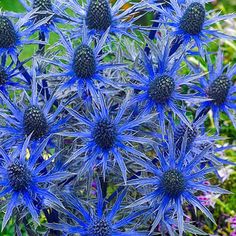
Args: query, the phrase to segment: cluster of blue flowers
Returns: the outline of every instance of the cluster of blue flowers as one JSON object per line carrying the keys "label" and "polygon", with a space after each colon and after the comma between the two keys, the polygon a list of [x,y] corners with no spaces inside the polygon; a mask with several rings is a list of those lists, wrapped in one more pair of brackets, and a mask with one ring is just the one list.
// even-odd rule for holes
{"label": "cluster of blue flowers", "polygon": [[[16,235],[20,236],[23,227],[30,235],[70,235],[95,236],[184,235],[185,231],[193,235],[206,234],[187,220],[187,207],[191,206],[199,210],[215,224],[214,217],[210,211],[197,197],[202,193],[230,194],[230,192],[209,183],[211,177],[218,178],[218,169],[224,165],[235,165],[217,154],[216,142],[222,139],[220,135],[221,128],[220,113],[224,111],[236,129],[236,88],[233,79],[236,74],[236,65],[224,65],[224,55],[220,49],[217,53],[208,51],[208,44],[214,41],[219,44],[219,39],[235,40],[236,37],[227,35],[213,28],[214,24],[224,20],[236,18],[236,14],[222,15],[218,12],[205,10],[208,0],[177,0],[161,1],[145,0],[135,3],[125,0],[118,0],[112,3],[106,0],[19,0],[26,12],[18,13],[9,11],[0,13],[0,188],[1,208],[4,212],[2,231],[12,218],[14,222]],[[139,24],[141,18],[150,12],[154,15],[153,26],[144,26]],[[215,134],[211,134],[205,130],[205,122],[209,115],[213,117],[215,128]],[[26,44],[35,45],[32,57],[21,60]],[[198,64],[194,64],[190,58],[203,61],[207,65],[205,70]]]}

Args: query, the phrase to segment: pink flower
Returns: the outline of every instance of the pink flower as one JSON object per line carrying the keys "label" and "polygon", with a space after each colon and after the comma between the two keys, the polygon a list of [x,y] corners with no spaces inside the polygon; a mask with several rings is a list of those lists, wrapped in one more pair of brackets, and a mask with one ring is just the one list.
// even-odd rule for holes
{"label": "pink flower", "polygon": [[[232,228],[236,229],[236,216],[229,218],[228,220],[231,225]],[[236,231],[235,230],[235,232],[236,232]]]}
{"label": "pink flower", "polygon": [[218,194],[206,193],[205,195],[201,195],[197,197],[201,202],[204,206],[209,206],[214,207],[217,199],[218,199],[220,195]]}
{"label": "pink flower", "polygon": [[234,232],[231,232],[230,236],[236,236],[236,231],[232,231]]}

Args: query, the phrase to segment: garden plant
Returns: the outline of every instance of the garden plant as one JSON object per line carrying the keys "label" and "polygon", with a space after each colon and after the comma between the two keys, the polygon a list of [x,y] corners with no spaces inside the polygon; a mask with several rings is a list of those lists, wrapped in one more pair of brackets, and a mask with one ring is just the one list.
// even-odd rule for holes
{"label": "garden plant", "polygon": [[110,1],[106,0],[0,0],[0,196],[0,209],[1,235],[57,236],[64,235],[96,236],[201,235],[236,235],[236,157],[235,147],[236,129],[236,13],[236,7],[225,9],[226,1],[194,0],[143,0],[139,1],[119,0]]}

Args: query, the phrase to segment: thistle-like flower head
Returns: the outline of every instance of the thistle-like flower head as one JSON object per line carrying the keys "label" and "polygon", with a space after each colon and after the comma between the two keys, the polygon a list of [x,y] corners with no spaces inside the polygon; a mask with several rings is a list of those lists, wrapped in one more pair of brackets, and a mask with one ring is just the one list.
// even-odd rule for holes
{"label": "thistle-like flower head", "polygon": [[5,13],[1,13],[0,18],[0,56],[4,53],[11,56],[16,63],[18,51],[18,47],[22,46],[26,44],[33,44],[37,41],[35,40],[28,39],[34,27],[39,27],[42,23],[41,21],[32,28],[24,28],[24,30],[21,29],[27,22],[30,17],[31,17],[33,13],[31,12],[25,15],[18,18],[18,19],[20,18],[21,19],[16,22],[14,22],[8,14],[8,13],[3,12]]}
{"label": "thistle-like flower head", "polygon": [[80,130],[73,132],[64,132],[64,134],[62,135],[80,138],[83,144],[71,157],[69,161],[77,159],[77,162],[86,154],[85,158],[83,162],[82,172],[92,172],[94,167],[98,166],[102,167],[104,177],[111,161],[110,157],[115,160],[118,164],[124,179],[126,182],[127,176],[127,168],[125,164],[126,160],[132,155],[144,156],[145,155],[135,149],[136,148],[129,143],[142,143],[151,142],[148,138],[140,137],[135,134],[135,128],[146,122],[153,117],[152,115],[140,116],[135,118],[129,117],[126,113],[128,110],[127,100],[120,107],[119,111],[113,110],[109,105],[108,107],[102,98],[101,100],[93,103],[92,109],[93,109],[89,116],[83,115],[72,109],[68,109],[69,113],[81,123]]}
{"label": "thistle-like flower head", "polygon": [[[83,95],[83,93],[89,94],[93,98],[97,96],[98,90],[104,91],[101,88],[100,90],[101,84],[108,86],[117,87],[117,83],[113,82],[112,77],[106,78],[103,72],[109,69],[113,71],[119,70],[125,66],[123,64],[103,63],[102,58],[102,50],[105,46],[105,42],[108,36],[108,30],[104,33],[102,37],[97,42],[94,48],[94,43],[87,33],[87,28],[84,24],[83,30],[83,34],[82,41],[80,45],[74,48],[71,41],[67,38],[60,32],[57,32],[60,34],[62,42],[66,49],[67,53],[63,58],[57,57],[53,60],[47,60],[56,66],[60,66],[64,71],[60,73],[47,74],[48,77],[54,77],[63,76],[69,78],[65,83],[63,83],[59,90],[63,90],[70,87],[76,83],[77,85],[79,95]],[[65,64],[65,57],[68,60]]]}
{"label": "thistle-like flower head", "polygon": [[11,20],[7,17],[2,15],[0,17],[0,48],[8,49],[15,46],[16,45],[18,40],[18,36],[16,31]]}
{"label": "thistle-like flower head", "polygon": [[187,33],[191,35],[198,35],[201,31],[202,30],[205,19],[206,11],[205,13],[205,8],[201,3],[197,2],[192,2],[187,8],[183,14],[180,20],[180,29]]}
{"label": "thistle-like flower head", "polygon": [[197,1],[193,0],[186,0],[185,3],[179,2],[175,0],[170,0],[171,10],[164,8],[158,7],[153,4],[153,8],[158,11],[162,14],[163,18],[161,22],[173,28],[173,34],[179,37],[180,36],[185,48],[190,41],[194,41],[194,45],[198,48],[201,55],[205,55],[204,49],[204,45],[213,39],[223,38],[228,39],[235,39],[235,36],[229,36],[225,34],[213,29],[208,29],[214,24],[223,20],[235,18],[236,16],[235,14],[221,15],[218,14],[212,15],[212,12],[206,10],[205,4],[210,1],[206,0]]}
{"label": "thistle-like flower head", "polygon": [[[35,78],[32,82],[32,94],[29,96],[26,91],[24,91],[25,95],[20,103],[16,104],[9,99],[5,94],[1,93],[0,94],[2,101],[6,106],[6,108],[0,116],[3,118],[4,124],[1,124],[0,128],[1,134],[1,138],[5,138],[1,145],[5,145],[5,148],[9,148],[13,145],[21,145],[25,138],[31,134],[32,147],[46,138],[52,135],[61,131],[66,122],[69,118],[68,116],[61,119],[57,116],[63,111],[62,103],[54,111],[53,104],[57,98],[55,94],[47,101],[40,97],[37,92],[37,83]],[[50,142],[50,144],[54,144]]]}
{"label": "thistle-like flower head", "polygon": [[219,49],[216,59],[216,65],[213,64],[209,56],[207,56],[208,70],[209,74],[209,78],[205,77],[201,78],[200,83],[200,87],[197,88],[199,95],[204,96],[212,100],[206,101],[201,103],[197,113],[200,113],[207,109],[213,111],[213,116],[215,127],[219,133],[219,126],[220,112],[225,112],[232,122],[235,128],[236,127],[235,112],[234,112],[236,107],[235,100],[236,96],[235,95],[236,87],[233,82],[232,79],[236,72],[236,66],[231,67],[228,65],[223,67],[223,54]]}
{"label": "thistle-like flower head", "polygon": [[157,226],[169,207],[173,207],[177,213],[179,234],[182,235],[184,228],[184,214],[182,206],[186,201],[187,202],[198,208],[208,217],[214,222],[213,216],[207,208],[201,204],[195,195],[196,191],[222,193],[228,193],[228,192],[215,186],[208,185],[204,184],[206,174],[213,171],[214,168],[207,167],[203,169],[200,168],[200,164],[203,160],[206,154],[209,152],[210,146],[207,147],[197,154],[192,157],[192,149],[188,150],[186,149],[187,143],[187,133],[185,133],[180,152],[177,152],[174,141],[174,133],[170,127],[169,127],[167,143],[168,152],[164,149],[156,149],[157,153],[158,166],[149,161],[144,161],[136,160],[139,164],[144,166],[148,172],[152,173],[153,176],[141,178],[135,180],[131,180],[127,183],[137,186],[144,186],[149,185],[152,187],[152,191],[129,206],[134,207],[148,202],[150,205],[147,207],[151,207],[157,214],[152,226],[151,233]]}
{"label": "thistle-like flower head", "polygon": [[[85,4],[81,4],[73,0],[69,0],[64,4],[75,13],[75,16],[67,16],[74,22],[75,29],[71,35],[73,38],[77,38],[82,35],[80,31],[82,25],[85,21],[87,27],[89,30],[89,34],[95,36],[101,36],[107,29],[109,34],[116,35],[124,35],[136,40],[139,40],[134,33],[133,30],[137,28],[137,25],[133,24],[139,17],[136,13],[136,6],[131,6],[127,9],[123,10],[122,7],[129,2],[126,0],[125,1],[119,0],[113,5],[107,0],[86,0]],[[79,23],[79,28],[77,27]]]}
{"label": "thistle-like flower head", "polygon": [[[51,181],[62,179],[70,175],[66,172],[54,172],[51,170],[45,173],[45,170],[53,160],[57,157],[58,153],[55,154],[47,160],[43,160],[43,162],[38,162],[50,138],[45,139],[30,155],[29,161],[26,157],[30,136],[26,138],[26,139],[21,149],[18,147],[11,152],[7,153],[0,147],[0,153],[2,157],[0,172],[0,185],[1,189],[0,194],[0,198],[4,197],[4,201],[6,202],[6,212],[3,219],[2,228],[4,228],[12,215],[14,209],[20,205],[24,205],[33,218],[33,220],[39,223],[38,214],[41,209],[38,209],[37,205],[41,205],[42,208],[53,204],[62,205],[58,199],[50,190]],[[43,187],[42,183],[48,183],[48,188]]]}
{"label": "thistle-like flower head", "polygon": [[[125,216],[117,217],[119,213],[125,210],[123,206],[121,205],[127,193],[127,189],[125,189],[117,196],[117,200],[112,204],[109,204],[112,208],[108,208],[108,202],[102,195],[102,190],[99,182],[98,186],[96,204],[95,208],[91,203],[87,207],[77,198],[69,194],[64,194],[63,192],[64,197],[67,201],[67,203],[75,209],[75,214],[73,214],[67,210],[62,210],[67,217],[76,223],[73,225],[69,224],[62,222],[58,224],[50,223],[46,225],[50,228],[57,230],[63,231],[64,233],[73,234],[79,233],[82,236],[86,236],[90,235],[97,236],[115,236],[124,234],[130,236],[136,236],[147,235],[147,233],[140,233],[134,230],[134,229],[123,232],[123,228],[127,226],[143,214],[147,210],[139,210],[132,212],[126,212]],[[77,212],[81,213],[83,217],[77,217]]]}
{"label": "thistle-like flower head", "polygon": [[143,51],[142,54],[142,60],[144,67],[145,71],[140,72],[136,70],[128,70],[131,80],[132,84],[129,85],[138,92],[133,95],[133,101],[145,113],[149,113],[156,109],[161,128],[163,134],[165,130],[166,110],[170,111],[175,114],[188,126],[190,125],[185,115],[178,106],[176,102],[182,101],[198,103],[198,98],[193,95],[195,94],[183,94],[181,91],[182,86],[192,84],[190,83],[198,77],[194,73],[193,75],[183,76],[179,75],[178,72],[182,59],[182,55],[180,54],[177,59],[174,55],[170,55],[170,42],[167,38],[167,43],[163,44],[163,40],[160,39],[162,43],[160,46],[155,45],[150,42],[148,42],[155,53],[155,57],[153,59],[148,57]]}
{"label": "thistle-like flower head", "polygon": [[96,72],[96,60],[93,49],[87,45],[86,44],[82,44],[76,48],[74,53],[73,64],[73,69],[76,75],[77,76],[84,79],[88,78],[88,79],[92,77]]}
{"label": "thistle-like flower head", "polygon": [[112,19],[110,3],[106,0],[91,0],[88,6],[86,18],[86,22],[88,29],[100,31],[106,31],[108,27],[110,27],[112,23]]}
{"label": "thistle-like flower head", "polygon": [[32,139],[39,139],[43,137],[47,134],[48,130],[48,127],[47,120],[44,114],[39,107],[33,105],[26,108],[25,112],[24,110],[23,121],[24,132],[27,136],[30,135],[32,132]]}
{"label": "thistle-like flower head", "polygon": [[[45,37],[48,41],[49,37],[49,33],[51,32],[55,32],[57,25],[54,23],[64,23],[66,18],[64,11],[62,9],[62,4],[60,0],[34,0],[30,1],[24,0],[20,0],[21,3],[28,13],[26,13],[27,14],[32,14],[30,18],[25,24],[26,25],[30,28],[31,28],[31,34],[35,32],[40,30],[40,32],[45,34]],[[18,18],[24,17],[25,13],[18,13],[14,15]]]}

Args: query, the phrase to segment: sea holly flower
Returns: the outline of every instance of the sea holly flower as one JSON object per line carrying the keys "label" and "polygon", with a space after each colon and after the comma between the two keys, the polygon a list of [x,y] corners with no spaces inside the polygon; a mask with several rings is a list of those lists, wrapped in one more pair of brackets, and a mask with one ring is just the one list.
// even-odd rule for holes
{"label": "sea holly flower", "polygon": [[214,24],[223,20],[231,19],[236,17],[235,14],[220,15],[218,14],[212,15],[212,11],[206,11],[205,7],[205,3],[210,2],[207,0],[196,1],[194,0],[186,0],[186,4],[178,4],[176,0],[170,0],[171,7],[174,8],[172,12],[164,8],[158,8],[153,4],[153,8],[161,13],[161,14],[167,18],[164,20],[160,20],[160,22],[166,25],[171,27],[173,30],[172,34],[176,36],[181,38],[184,47],[191,42],[194,41],[194,46],[198,47],[200,53],[204,56],[204,45],[215,39],[236,39],[234,36],[230,36],[218,31],[214,29],[208,29]]}
{"label": "sea holly flower", "polygon": [[226,113],[230,119],[235,128],[236,128],[235,112],[236,108],[236,103],[235,105],[236,97],[235,95],[236,91],[236,87],[233,83],[232,79],[235,74],[236,76],[236,67],[235,65],[231,67],[228,65],[223,67],[223,53],[220,51],[218,51],[215,67],[208,55],[207,58],[209,79],[202,77],[200,81],[200,87],[195,86],[194,89],[198,90],[199,95],[202,96],[207,97],[211,99],[210,101],[206,101],[201,103],[197,111],[197,115],[201,113],[205,110],[211,110],[213,114],[214,123],[218,133],[219,131],[219,126],[220,112]]}
{"label": "sea holly flower", "polygon": [[72,132],[62,132],[63,136],[75,137],[81,139],[81,147],[69,158],[68,163],[76,158],[78,163],[82,161],[83,164],[81,169],[81,173],[93,173],[93,168],[96,166],[102,167],[104,177],[111,161],[110,159],[118,163],[120,169],[125,182],[127,179],[127,168],[125,162],[128,159],[132,159],[133,155],[146,157],[142,152],[138,151],[132,143],[137,143],[142,144],[147,143],[152,144],[153,142],[149,139],[145,137],[141,137],[136,134],[137,132],[136,128],[142,124],[149,121],[154,115],[150,115],[146,116],[142,115],[132,119],[132,114],[127,115],[126,112],[128,111],[127,100],[120,106],[118,111],[106,105],[101,96],[101,99],[93,103],[90,113],[83,115],[72,109],[67,109],[72,116],[79,121],[80,126],[80,130]]}
{"label": "sea holly flower", "polygon": [[[116,202],[109,209],[107,205],[106,199],[103,198],[100,183],[98,185],[97,193],[96,206],[92,208],[92,204],[88,204],[88,209],[84,206],[78,198],[76,198],[70,194],[64,194],[66,202],[75,210],[75,214],[73,214],[67,210],[61,210],[70,220],[70,224],[66,223],[47,223],[46,226],[55,230],[61,231],[67,234],[78,234],[82,236],[135,236],[143,236],[148,235],[148,233],[142,232],[138,232],[131,228],[131,229],[124,232],[122,228],[129,226],[135,220],[143,214],[147,210],[140,210],[129,212],[127,214],[127,208],[125,213],[121,217],[117,217],[119,213],[125,208],[121,205],[127,193],[126,189],[121,192],[117,197]],[[71,219],[76,224],[72,225]],[[81,215],[77,217],[77,211]]]}
{"label": "sea holly flower", "polygon": [[85,25],[83,31],[82,42],[78,47],[74,48],[71,41],[65,37],[62,33],[58,31],[61,37],[62,42],[67,51],[66,55],[61,58],[54,57],[54,60],[46,59],[45,60],[50,63],[60,67],[64,71],[59,73],[50,73],[46,75],[42,75],[43,78],[50,77],[69,77],[69,80],[60,86],[59,91],[63,90],[77,83],[78,92],[81,96],[85,92],[92,96],[96,98],[98,90],[100,90],[100,83],[103,85],[110,85],[116,88],[118,83],[112,81],[111,78],[106,78],[103,74],[104,71],[108,69],[117,70],[124,67],[124,64],[102,63],[103,55],[101,51],[105,43],[106,39],[108,35],[108,29],[97,43],[96,47],[92,47],[93,42],[91,38],[87,34],[87,30]]}
{"label": "sea holly flower", "polygon": [[165,130],[165,121],[167,118],[164,112],[170,111],[174,114],[178,116],[187,126],[190,126],[189,122],[184,113],[180,108],[178,108],[177,102],[185,101],[194,103],[199,102],[201,98],[193,95],[195,94],[183,94],[181,90],[182,86],[185,85],[189,86],[193,80],[197,79],[200,76],[195,74],[192,75],[182,76],[178,74],[178,70],[179,70],[182,59],[182,55],[178,55],[178,59],[174,56],[169,56],[170,48],[170,41],[163,47],[163,51],[160,51],[157,47],[153,46],[149,43],[156,57],[154,63],[151,58],[150,60],[144,52],[142,52],[142,59],[144,67],[146,74],[139,72],[134,69],[132,70],[128,70],[132,83],[127,84],[138,92],[134,95],[132,101],[134,103],[139,104],[144,113],[150,113],[154,108],[157,112],[157,115],[161,128],[163,135]]}
{"label": "sea holly flower", "polygon": [[[24,91],[24,96],[20,104],[13,103],[11,100],[2,93],[0,93],[0,96],[3,102],[6,106],[6,109],[3,109],[0,115],[4,124],[1,124],[0,129],[2,141],[2,145],[6,148],[10,147],[13,145],[17,145],[21,146],[26,137],[32,133],[31,140],[32,148],[40,142],[46,138],[52,135],[60,132],[65,124],[69,118],[68,116],[60,119],[59,114],[63,111],[64,107],[61,103],[54,112],[53,109],[53,104],[57,97],[53,94],[48,101],[42,101],[38,95],[37,90],[37,84],[35,76],[32,83],[32,94],[28,95],[26,91]],[[53,145],[52,138],[48,144]]]}
{"label": "sea holly flower", "polygon": [[152,173],[154,176],[139,178],[134,180],[130,180],[128,184],[136,186],[151,186],[153,190],[129,206],[132,207],[136,207],[149,202],[149,208],[153,208],[156,213],[156,217],[151,228],[151,233],[157,227],[166,211],[169,207],[173,207],[177,213],[179,235],[182,235],[184,230],[184,217],[183,204],[187,202],[200,210],[213,222],[215,222],[213,217],[209,210],[199,201],[195,195],[198,190],[204,193],[209,192],[222,194],[229,192],[216,186],[208,185],[205,184],[206,180],[205,175],[212,172],[213,168],[206,167],[203,169],[197,167],[208,151],[210,147],[207,148],[193,158],[191,158],[192,153],[186,149],[187,141],[187,136],[185,135],[181,149],[180,154],[176,155],[173,130],[169,126],[168,139],[168,151],[160,151],[156,147],[159,166],[155,165],[150,161],[137,159],[136,162],[145,167],[146,171]]}
{"label": "sea holly flower", "polygon": [[38,159],[42,156],[47,144],[49,138],[45,139],[35,150],[30,153],[30,158],[26,160],[26,153],[30,139],[30,135],[24,142],[22,149],[17,148],[12,151],[12,153],[6,153],[1,147],[0,150],[1,157],[0,176],[0,198],[5,197],[6,207],[6,212],[3,219],[2,226],[3,230],[13,213],[13,210],[19,206],[24,206],[32,216],[33,220],[39,224],[39,219],[38,219],[40,210],[37,206],[41,205],[43,207],[47,206],[51,207],[56,204],[62,206],[62,204],[59,200],[50,190],[50,185],[55,179],[58,180],[65,178],[69,176],[68,172],[53,172],[53,170],[43,173],[47,167],[51,164],[53,160],[57,157],[58,153],[52,155],[49,159],[44,161],[39,164]]}
{"label": "sea holly flower", "polygon": [[[135,4],[126,9],[122,11],[122,7],[130,1],[124,0],[126,1],[120,0],[116,1],[112,6],[108,0],[86,0],[85,5],[81,5],[75,0],[69,0],[65,1],[65,5],[70,9],[77,15],[73,17],[70,16],[71,20],[75,23],[76,28],[74,29],[72,35],[74,39],[81,36],[80,30],[83,23],[85,21],[91,35],[102,35],[108,28],[109,34],[120,35],[124,35],[137,40],[139,39],[134,35],[133,30],[138,27],[133,24],[140,16],[137,15],[135,11]],[[79,28],[77,27],[79,23]]]}
{"label": "sea holly flower", "polygon": [[[44,33],[47,39],[49,38],[49,33],[55,31],[56,23],[62,23],[66,21],[62,19],[67,19],[66,16],[63,11],[64,11],[61,1],[55,0],[29,0],[31,1],[24,0],[20,0],[20,2],[26,10],[28,12],[34,12],[31,18],[28,22],[25,23],[29,28],[34,26],[34,24],[35,24],[46,19],[48,19],[43,24],[33,30],[32,33],[39,30]],[[22,17],[26,13],[14,13],[13,16],[18,18]]]}
{"label": "sea holly flower", "polygon": [[[184,140],[186,139],[186,151],[190,151],[192,154],[192,158],[189,154],[189,161],[202,152],[205,148],[211,147],[204,157],[201,161],[201,168],[203,168],[207,165],[216,169],[213,172],[220,178],[221,178],[219,171],[219,167],[221,167],[224,165],[235,165],[235,163],[231,161],[226,158],[222,158],[223,155],[220,153],[223,151],[231,148],[233,146],[228,146],[224,147],[217,145],[216,142],[220,140],[224,140],[224,138],[217,135],[209,135],[205,130],[204,126],[204,122],[207,116],[208,115],[202,115],[204,116],[196,117],[190,124],[188,127],[185,123],[181,122],[179,124],[175,124],[174,120],[170,116],[169,120],[170,119],[173,131],[176,155],[179,155]],[[167,147],[168,135],[166,134],[163,142],[163,135],[153,132],[149,133],[158,139],[161,145],[159,145],[164,151]]]}
{"label": "sea holly flower", "polygon": [[26,28],[22,31],[21,28],[32,16],[34,12],[30,12],[23,17],[19,19],[17,23],[13,23],[9,16],[8,18],[8,13],[4,13],[0,15],[0,55],[7,54],[5,55],[10,55],[14,61],[15,62],[17,61],[17,57],[19,53],[18,48],[26,44],[32,44],[39,43],[39,41],[37,40],[29,39],[31,33],[34,29],[38,27],[44,23],[43,21],[37,22],[34,26],[30,28]]}

